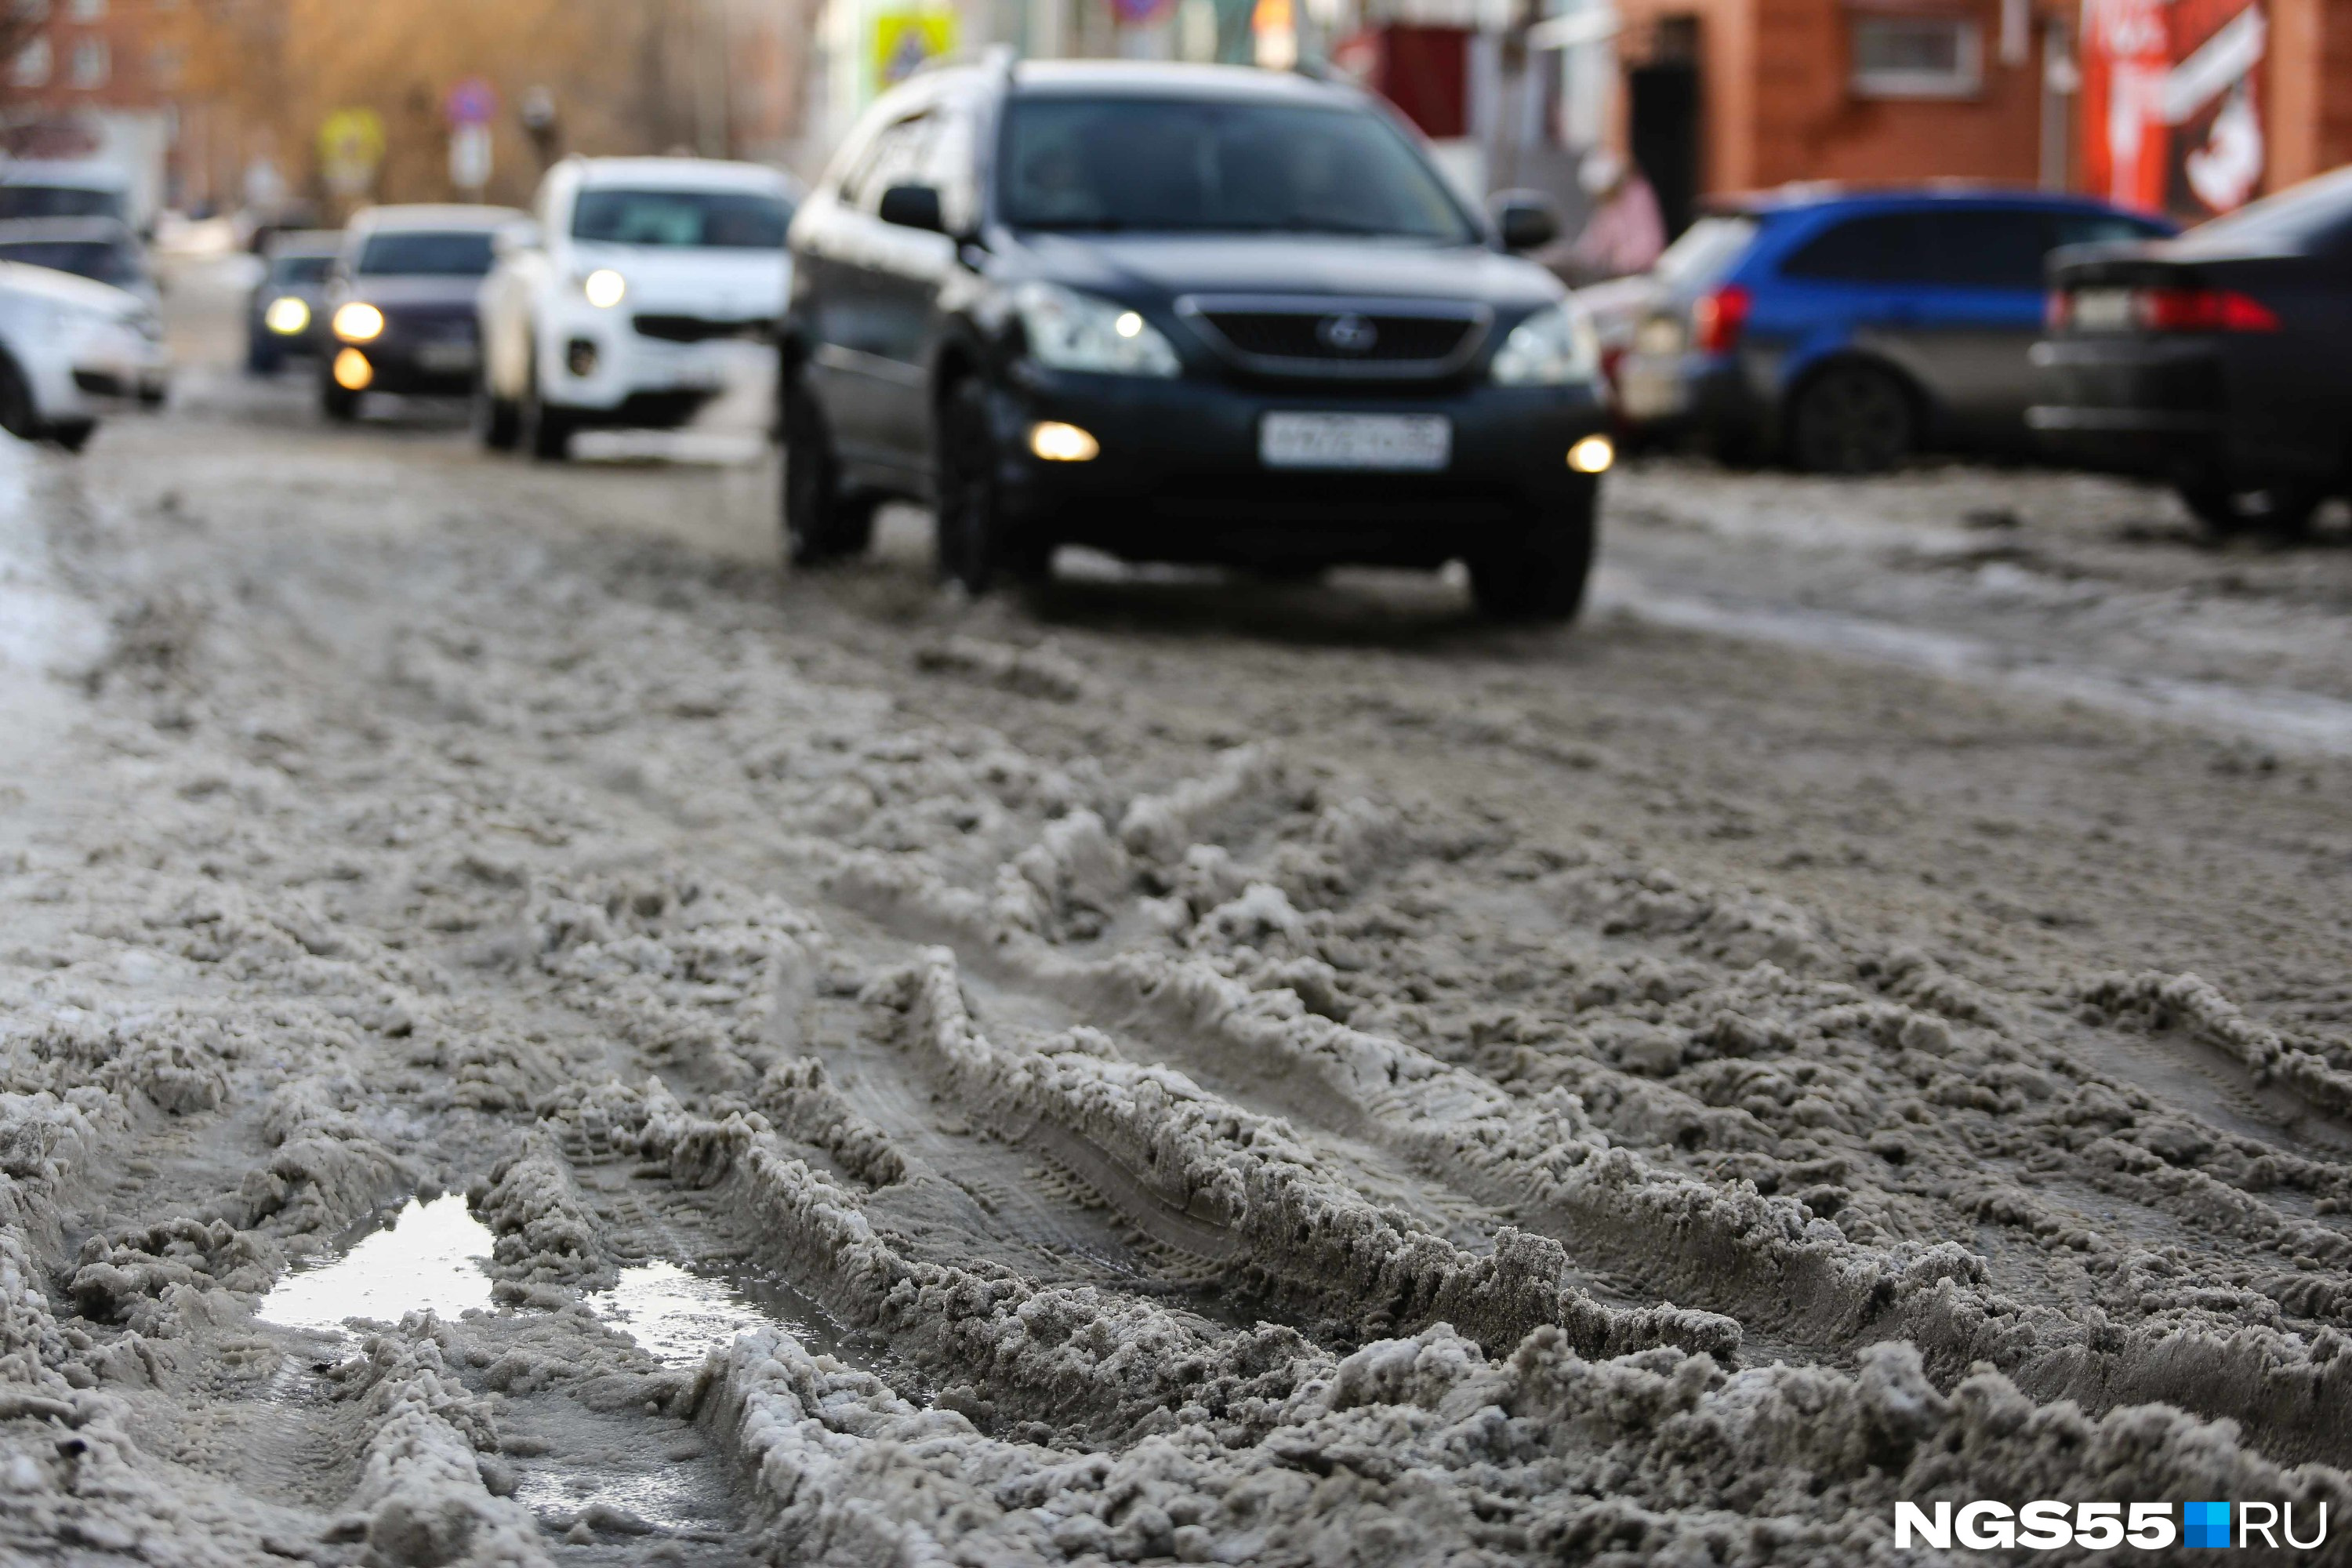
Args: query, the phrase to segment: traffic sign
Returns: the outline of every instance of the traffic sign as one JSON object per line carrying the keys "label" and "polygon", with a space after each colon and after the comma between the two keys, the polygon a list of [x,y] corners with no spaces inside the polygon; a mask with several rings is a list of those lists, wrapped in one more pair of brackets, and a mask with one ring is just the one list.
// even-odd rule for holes
{"label": "traffic sign", "polygon": [[483,78],[477,76],[463,79],[450,89],[445,101],[445,115],[451,126],[459,127],[488,124],[497,114],[498,100],[495,89]]}

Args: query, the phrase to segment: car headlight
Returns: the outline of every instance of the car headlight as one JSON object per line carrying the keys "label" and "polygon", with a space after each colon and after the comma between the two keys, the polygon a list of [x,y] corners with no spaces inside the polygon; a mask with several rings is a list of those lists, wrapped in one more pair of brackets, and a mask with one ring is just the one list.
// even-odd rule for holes
{"label": "car headlight", "polygon": [[163,334],[162,318],[144,308],[125,313],[120,318],[121,323],[143,339],[152,342],[160,342]]}
{"label": "car headlight", "polygon": [[339,307],[331,319],[331,327],[337,336],[348,342],[370,342],[382,335],[385,328],[385,318],[379,309],[366,302],[352,301]]}
{"label": "car headlight", "polygon": [[1174,377],[1180,374],[1180,362],[1170,342],[1138,312],[1123,305],[1053,284],[1034,282],[1023,285],[1014,293],[1013,305],[1023,323],[1030,354],[1040,363],[1055,369],[1153,377]]}
{"label": "car headlight", "polygon": [[621,303],[627,292],[627,282],[622,273],[611,268],[599,268],[587,273],[579,282],[587,302],[599,309],[610,309]]}
{"label": "car headlight", "polygon": [[296,296],[286,296],[274,300],[268,307],[264,315],[264,324],[270,331],[280,335],[291,336],[302,332],[310,325],[311,311],[306,301]]}
{"label": "car headlight", "polygon": [[1543,307],[1524,320],[1509,334],[1491,363],[1491,379],[1499,384],[1555,385],[1591,379],[1599,368],[1598,340],[1585,313],[1571,302],[1562,301]]}

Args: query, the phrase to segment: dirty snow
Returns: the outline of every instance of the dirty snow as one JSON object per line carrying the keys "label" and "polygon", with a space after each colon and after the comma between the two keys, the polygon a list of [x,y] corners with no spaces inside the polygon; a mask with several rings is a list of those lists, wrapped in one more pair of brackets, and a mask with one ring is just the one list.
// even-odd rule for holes
{"label": "dirty snow", "polygon": [[[2342,637],[2333,534],[2296,556],[2206,551],[2104,481],[1967,471],[1842,489],[1661,463],[1622,475],[1612,548],[1628,595],[1576,634],[1485,631],[1464,618],[1459,584],[1354,573],[1304,589],[1092,569],[1029,599],[969,605],[929,586],[910,515],[890,514],[877,560],[814,579],[776,571],[771,469],[718,444],[630,447],[570,469],[480,459],[428,409],[338,432],[311,426],[297,390],[200,374],[170,420],[108,429],[88,462],[0,451],[0,554],[16,623],[3,675],[25,725],[0,767],[0,1559],[101,1563],[1884,1563],[1896,1500],[2273,1498],[2352,1508],[2352,1057],[2345,761],[2292,734],[1804,637],[1676,621],[1666,600],[1914,626],[2101,681],[2129,673],[2168,595],[2208,629],[2139,674],[2352,701],[2322,655]],[[1994,531],[2027,587],[1948,564]]]}

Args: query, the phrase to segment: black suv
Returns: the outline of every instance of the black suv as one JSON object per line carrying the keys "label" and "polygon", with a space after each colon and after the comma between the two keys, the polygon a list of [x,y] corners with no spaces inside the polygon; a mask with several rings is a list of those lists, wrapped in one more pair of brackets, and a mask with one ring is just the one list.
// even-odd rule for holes
{"label": "black suv", "polygon": [[791,226],[794,280],[782,340],[786,529],[793,560],[805,564],[864,548],[877,502],[903,497],[936,506],[940,567],[977,594],[999,574],[1039,574],[1060,542],[1084,543],[1129,559],[1236,563],[1282,573],[1346,563],[1430,567],[1465,560],[1481,608],[1494,615],[1567,618],[1578,608],[1592,553],[1598,476],[1612,461],[1593,336],[1582,315],[1547,270],[1505,252],[1545,244],[1555,225],[1539,202],[1502,198],[1492,229],[1455,196],[1404,124],[1366,94],[1299,76],[1224,68],[1086,62],[954,68],[918,77],[877,102]]}

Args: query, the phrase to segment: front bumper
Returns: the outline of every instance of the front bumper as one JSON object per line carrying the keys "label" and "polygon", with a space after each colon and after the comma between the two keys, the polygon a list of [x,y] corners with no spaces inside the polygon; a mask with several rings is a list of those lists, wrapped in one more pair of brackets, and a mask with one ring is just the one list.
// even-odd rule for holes
{"label": "front bumper", "polygon": [[742,388],[772,395],[776,362],[773,320],[706,321],[688,311],[665,311],[630,300],[613,309],[559,311],[542,331],[539,372],[550,400],[583,422],[653,426],[682,425],[713,399]]}
{"label": "front bumper", "polygon": [[359,353],[368,363],[373,375],[364,390],[413,395],[456,395],[471,391],[479,367],[478,351],[471,338],[449,338],[424,341],[397,338],[389,333],[372,342],[358,344],[331,340],[325,356],[328,374],[332,374],[333,362],[347,349]]}
{"label": "front bumper", "polygon": [[[1003,501],[1010,515],[1056,542],[1092,545],[1131,559],[1213,562],[1312,561],[1432,566],[1459,556],[1483,540],[1591,501],[1596,480],[1568,467],[1567,452],[1580,437],[1607,432],[1611,415],[1597,384],[1507,388],[1486,384],[1372,391],[1360,385],[1254,387],[1191,377],[1166,380],[1050,372],[1026,366],[992,398]],[[1273,411],[1442,416],[1452,425],[1451,458],[1441,471],[1270,468],[1259,455],[1260,421]],[[1096,437],[1100,452],[1090,462],[1045,462],[1029,452],[1029,429],[1047,419],[1076,425]]]}
{"label": "front bumper", "polygon": [[82,397],[100,401],[133,400],[150,404],[161,402],[168,391],[173,369],[169,353],[163,343],[129,328],[111,328],[89,333],[72,359],[72,381]]}

